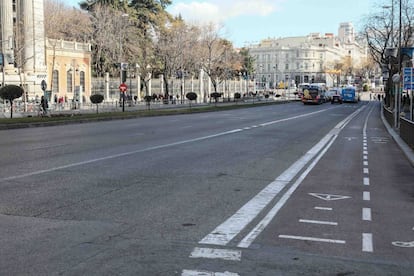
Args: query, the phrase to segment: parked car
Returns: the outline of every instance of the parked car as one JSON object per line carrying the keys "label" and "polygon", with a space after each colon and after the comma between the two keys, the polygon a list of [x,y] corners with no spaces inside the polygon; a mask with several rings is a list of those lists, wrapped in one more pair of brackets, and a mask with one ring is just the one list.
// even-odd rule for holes
{"label": "parked car", "polygon": [[340,95],[333,95],[331,98],[331,104],[337,103],[341,104],[343,103],[342,96]]}

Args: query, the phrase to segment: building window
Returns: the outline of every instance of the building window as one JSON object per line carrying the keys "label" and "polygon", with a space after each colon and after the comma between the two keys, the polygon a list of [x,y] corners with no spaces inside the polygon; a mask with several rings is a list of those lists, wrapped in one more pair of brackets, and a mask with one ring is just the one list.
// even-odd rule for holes
{"label": "building window", "polygon": [[68,70],[70,71],[67,71],[67,91],[68,93],[72,93],[73,91],[73,79],[72,70]]}
{"label": "building window", "polygon": [[80,84],[82,87],[82,91],[85,91],[85,73],[84,71],[80,71]]}
{"label": "building window", "polygon": [[57,70],[53,70],[52,75],[52,92],[54,93],[58,93],[59,91],[59,71]]}

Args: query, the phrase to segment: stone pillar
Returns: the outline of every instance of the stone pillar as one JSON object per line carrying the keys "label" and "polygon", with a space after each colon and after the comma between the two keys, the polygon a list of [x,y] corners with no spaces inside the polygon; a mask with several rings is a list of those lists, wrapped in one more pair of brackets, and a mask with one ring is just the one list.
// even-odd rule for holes
{"label": "stone pillar", "polygon": [[5,71],[7,71],[14,68],[14,61],[13,44],[14,40],[13,29],[13,15],[12,0],[0,0],[0,6],[1,14],[0,12],[1,32],[1,51],[4,56],[4,67]]}
{"label": "stone pillar", "polygon": [[202,69],[200,69],[199,78],[199,96],[200,94],[199,102],[206,102],[206,99],[204,91],[204,70]]}
{"label": "stone pillar", "polygon": [[105,85],[105,101],[108,102],[110,101],[109,90],[110,89],[109,84],[109,73],[107,72],[106,71],[104,79]]}
{"label": "stone pillar", "polygon": [[23,22],[24,48],[24,58],[25,62],[24,67],[25,72],[30,74],[35,72],[42,73],[46,73],[45,54],[45,42],[44,19],[44,9],[43,0],[21,0],[22,3],[20,13]]}

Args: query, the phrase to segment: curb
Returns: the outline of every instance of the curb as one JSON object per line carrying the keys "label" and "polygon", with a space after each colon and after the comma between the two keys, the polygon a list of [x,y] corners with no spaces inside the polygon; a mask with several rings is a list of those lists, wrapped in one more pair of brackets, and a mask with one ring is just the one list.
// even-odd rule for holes
{"label": "curb", "polygon": [[406,157],[409,161],[414,168],[414,151],[403,141],[399,135],[389,124],[385,119],[383,113],[383,107],[381,102],[381,118],[385,127],[394,140],[398,145],[403,152]]}

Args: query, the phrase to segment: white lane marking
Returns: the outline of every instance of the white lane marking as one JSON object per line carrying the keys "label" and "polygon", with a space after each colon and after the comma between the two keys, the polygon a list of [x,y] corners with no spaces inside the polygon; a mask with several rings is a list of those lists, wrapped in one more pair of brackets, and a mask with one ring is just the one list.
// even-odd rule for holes
{"label": "white lane marking", "polygon": [[367,151],[369,149],[365,146],[364,145],[363,150]]}
{"label": "white lane marking", "polygon": [[326,136],[303,156],[292,165],[277,178],[237,211],[237,212],[221,224],[198,243],[202,244],[226,245],[229,242],[245,228],[273,199],[293,178],[321,149],[328,142],[331,137]]}
{"label": "white lane marking", "polygon": [[364,156],[365,155],[368,155],[368,151],[363,151]]}
{"label": "white lane marking", "polygon": [[373,235],[370,233],[363,233],[362,236],[362,251],[365,252],[373,252]]}
{"label": "white lane marking", "polygon": [[299,219],[299,222],[304,223],[316,224],[327,225],[337,226],[339,224],[336,222],[325,221],[311,220],[303,219]]}
{"label": "white lane marking", "polygon": [[59,147],[67,146],[68,145],[72,145],[70,144],[57,144],[55,145],[48,145],[32,148],[28,148],[25,150],[31,151],[38,150],[49,149]]}
{"label": "white lane marking", "polygon": [[[197,138],[175,142],[173,143],[155,146],[137,150],[102,157],[69,164],[41,170],[36,171],[19,175],[2,178],[0,178],[0,182],[8,181],[23,178],[42,174],[74,167],[81,166],[92,163],[99,162],[122,157],[139,153],[166,148],[189,143],[205,140],[222,136],[237,133],[242,131],[252,129],[250,128],[245,128],[243,129],[237,129],[215,134]],[[329,108],[322,110],[308,113],[291,117],[259,124],[259,126],[266,126],[300,118],[311,116],[319,113],[324,112],[333,108]],[[206,116],[207,119],[211,116]],[[359,110],[355,111],[358,112]]]}
{"label": "white lane marking", "polygon": [[363,158],[364,160],[368,160],[368,156],[364,155]]}
{"label": "white lane marking", "polygon": [[372,208],[363,208],[362,211],[362,220],[366,221],[370,221],[372,220],[371,209]]}
{"label": "white lane marking", "polygon": [[369,169],[367,168],[363,168],[363,173],[365,174],[369,174]]}
{"label": "white lane marking", "polygon": [[183,270],[181,276],[239,276],[239,274],[230,272],[214,272],[206,271],[188,270]]}
{"label": "white lane marking", "polygon": [[363,165],[366,166],[370,165],[369,164],[368,161],[363,161]]}
{"label": "white lane marking", "polygon": [[190,255],[190,258],[200,258],[217,259],[221,259],[229,261],[240,261],[241,259],[241,254],[242,254],[240,250],[219,249],[209,248],[202,248],[196,247]]}
{"label": "white lane marking", "polygon": [[317,210],[332,211],[333,209],[334,208],[326,207],[320,207],[317,206],[313,208]]}
{"label": "white lane marking", "polygon": [[323,149],[307,168],[298,178],[295,182],[285,193],[275,205],[269,212],[253,229],[237,246],[243,248],[248,248],[251,244],[257,237],[267,226],[273,219],[279,211],[284,205],[293,193],[302,182],[308,174],[316,165],[322,157],[332,145],[338,136],[339,131],[344,128],[364,107],[361,107],[352,114],[336,125],[335,128],[330,131],[328,135],[324,137],[324,140],[327,136],[332,135],[332,138],[328,145]]}
{"label": "white lane marking", "polygon": [[364,191],[363,194],[363,200],[366,201],[370,201],[370,192],[366,191]]}
{"label": "white lane marking", "polygon": [[308,174],[314,167],[318,163],[321,158],[331,146],[337,137],[336,135],[330,142],[313,161],[303,173],[299,177],[295,182],[285,193],[281,198],[269,212],[253,229],[237,246],[243,248],[248,248],[251,244],[257,237],[267,226],[273,219],[288,200],[293,193],[299,186]]}
{"label": "white lane marking", "polygon": [[363,183],[365,186],[369,186],[370,184],[370,179],[368,177],[364,177],[363,179]]}
{"label": "white lane marking", "polygon": [[323,200],[328,201],[339,200],[352,198],[350,196],[334,195],[330,194],[314,193],[309,193],[309,195],[316,197]]}
{"label": "white lane marking", "polygon": [[408,248],[413,248],[414,246],[414,241],[409,242],[395,241],[396,242],[392,242],[392,245],[399,247]]}
{"label": "white lane marking", "polygon": [[[365,107],[361,107],[338,124],[323,138],[304,155],[293,164],[277,178],[237,211],[237,212],[217,227],[199,242],[201,244],[226,245],[246,227],[274,198],[316,155],[318,155],[305,171],[273,208],[265,218],[242,242],[240,247],[251,243],[264,228],[260,230],[257,228],[266,227],[269,222],[268,220],[272,218],[285,203],[294,191],[300,184],[306,176],[332,144],[337,137],[337,133],[349,123],[351,119],[357,115]],[[263,126],[287,120],[282,119],[264,124]],[[298,117],[303,117],[303,115],[299,115]],[[322,153],[318,154],[322,149]],[[321,111],[316,111],[315,114]]]}
{"label": "white lane marking", "polygon": [[308,241],[322,242],[340,244],[344,244],[347,242],[344,240],[340,240],[330,239],[311,237],[298,236],[288,235],[280,235],[277,237],[285,239],[292,239]]}

